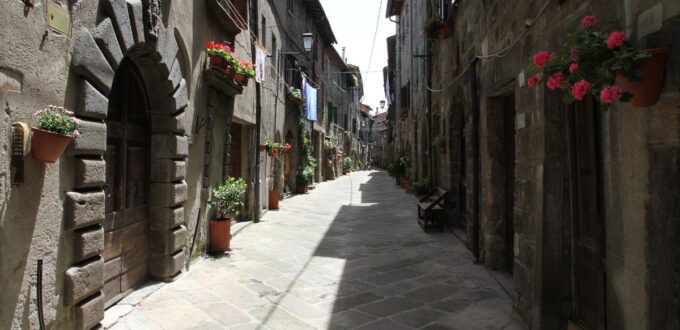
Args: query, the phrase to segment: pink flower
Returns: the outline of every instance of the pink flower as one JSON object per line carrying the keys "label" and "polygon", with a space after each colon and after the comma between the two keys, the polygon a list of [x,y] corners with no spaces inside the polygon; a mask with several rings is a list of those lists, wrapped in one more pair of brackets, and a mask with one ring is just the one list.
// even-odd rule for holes
{"label": "pink flower", "polygon": [[608,38],[607,42],[607,46],[609,49],[613,49],[621,46],[627,41],[627,37],[625,33],[620,31],[614,31],[616,32],[612,32]]}
{"label": "pink flower", "polygon": [[591,15],[587,16],[585,16],[581,21],[581,25],[585,27],[590,27],[596,24],[597,20],[597,16]]}
{"label": "pink flower", "polygon": [[536,67],[541,68],[542,68],[551,60],[552,56],[546,51],[539,51],[533,58],[534,63]]}
{"label": "pink flower", "polygon": [[579,66],[577,63],[572,63],[571,65],[570,63],[569,69],[570,73],[573,73],[578,70]]}
{"label": "pink flower", "polygon": [[533,87],[537,86],[540,81],[540,77],[538,76],[532,76],[527,79],[527,84],[529,87]]}
{"label": "pink flower", "polygon": [[549,89],[554,90],[559,89],[562,83],[563,79],[563,75],[561,72],[557,72],[548,78],[547,85]]}
{"label": "pink flower", "polygon": [[579,61],[580,59],[579,50],[576,48],[570,48],[570,59],[575,62]]}
{"label": "pink flower", "polygon": [[590,83],[585,80],[580,80],[573,85],[571,89],[571,93],[574,98],[578,100],[582,100],[588,92],[589,87]]}
{"label": "pink flower", "polygon": [[619,99],[622,96],[623,92],[621,88],[617,86],[607,86],[602,89],[600,93],[600,99],[602,103],[609,104],[613,103]]}

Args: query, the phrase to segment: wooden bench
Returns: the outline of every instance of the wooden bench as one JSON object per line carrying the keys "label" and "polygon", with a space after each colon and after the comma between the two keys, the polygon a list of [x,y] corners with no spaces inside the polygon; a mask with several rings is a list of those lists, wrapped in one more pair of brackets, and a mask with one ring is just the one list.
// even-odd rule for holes
{"label": "wooden bench", "polygon": [[418,207],[418,222],[425,232],[427,232],[429,226],[438,226],[442,233],[444,229],[444,224],[442,220],[443,216],[445,200],[448,193],[447,191],[441,188],[437,188],[419,200]]}

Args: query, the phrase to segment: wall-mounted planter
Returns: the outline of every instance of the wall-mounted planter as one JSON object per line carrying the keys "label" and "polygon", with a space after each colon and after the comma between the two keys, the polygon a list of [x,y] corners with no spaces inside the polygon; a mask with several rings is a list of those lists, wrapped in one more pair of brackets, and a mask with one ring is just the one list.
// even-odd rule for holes
{"label": "wall-mounted planter", "polygon": [[643,77],[643,81],[631,81],[625,78],[622,74],[618,74],[616,80],[618,85],[625,91],[634,95],[630,103],[635,107],[647,107],[655,104],[658,100],[662,86],[665,72],[666,63],[670,48],[646,49],[651,56],[638,62],[638,67]]}
{"label": "wall-mounted planter", "polygon": [[73,138],[72,136],[59,134],[33,127],[32,127],[33,135],[31,145],[33,159],[48,163],[54,163],[59,159],[70,143]]}

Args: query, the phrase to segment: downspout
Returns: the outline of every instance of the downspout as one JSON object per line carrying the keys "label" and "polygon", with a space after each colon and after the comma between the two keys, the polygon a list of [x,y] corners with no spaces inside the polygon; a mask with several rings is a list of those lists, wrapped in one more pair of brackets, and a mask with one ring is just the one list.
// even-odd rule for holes
{"label": "downspout", "polygon": [[473,203],[474,217],[472,227],[472,250],[474,257],[474,263],[481,263],[480,254],[480,244],[479,240],[480,230],[480,200],[481,196],[480,191],[481,170],[480,161],[480,136],[479,132],[480,120],[480,108],[478,96],[477,73],[477,64],[479,60],[476,56],[471,60],[470,73],[470,81],[472,100],[473,124],[473,148],[474,156],[473,160],[474,176],[474,192]]}
{"label": "downspout", "polygon": [[[432,107],[432,92],[430,88],[426,88],[427,90],[427,105],[426,109],[427,113],[428,141],[427,143],[428,147],[428,170],[430,177],[430,190],[433,190],[433,188],[437,179],[436,175],[434,172],[434,157],[433,138]],[[432,86],[433,77],[432,70],[432,61],[433,63],[432,49],[434,46],[434,42],[428,41],[429,44],[427,57],[425,57],[427,64],[427,86]]]}
{"label": "downspout", "polygon": [[[261,87],[259,83],[255,83],[256,93],[256,136],[255,143],[252,150],[255,150],[254,155],[254,160],[255,168],[253,176],[254,190],[254,202],[255,206],[253,223],[258,223],[261,217],[261,202],[260,198],[261,194],[261,179],[259,176],[261,169],[259,149],[259,145],[261,138],[261,121],[262,117],[261,94]],[[251,0],[251,29],[254,35],[259,35],[258,20],[258,0]],[[256,63],[256,49],[255,44],[251,41],[251,54],[253,63]]]}

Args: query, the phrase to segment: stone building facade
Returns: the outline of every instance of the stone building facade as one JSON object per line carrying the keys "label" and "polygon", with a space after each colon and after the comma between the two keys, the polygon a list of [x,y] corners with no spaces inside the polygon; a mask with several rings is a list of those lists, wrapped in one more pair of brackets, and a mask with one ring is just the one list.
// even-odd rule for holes
{"label": "stone building facade", "polygon": [[[43,0],[26,2],[2,1],[0,33],[4,47],[0,54],[0,99],[3,109],[0,127],[3,156],[0,164],[0,279],[5,285],[0,295],[0,329],[38,328],[37,263],[42,261],[42,308],[47,329],[86,329],[97,327],[106,309],[149,280],[174,281],[184,270],[189,258],[203,254],[207,250],[208,222],[216,213],[206,205],[212,190],[228,176],[243,177],[248,183],[247,203],[242,220],[256,220],[267,205],[266,193],[271,184],[271,160],[256,150],[266,139],[297,144],[301,109],[287,101],[286,92],[295,73],[305,66],[310,77],[324,77],[321,72],[312,72],[313,64],[306,64],[300,32],[314,32],[320,60],[334,41],[330,27],[317,0],[293,1],[295,8],[306,15],[295,19],[285,11],[288,1],[266,0],[238,0],[182,1],[130,0],[62,1]],[[18,162],[11,160],[13,122],[36,123],[32,113],[50,104],[62,105],[74,111],[80,122],[80,135],[56,164],[45,164],[35,160],[28,154]],[[269,49],[269,79],[261,85],[252,81],[244,88],[229,81],[207,65],[206,42],[211,41],[230,43],[240,60],[253,61],[253,39]],[[297,151],[290,152],[285,182],[294,185]],[[23,183],[15,180],[19,171],[23,170]],[[313,123],[305,123],[311,132]],[[298,56],[283,53],[300,52]]]}
{"label": "stone building facade", "polygon": [[[491,1],[429,1],[391,0],[386,14],[397,22],[394,71],[397,83],[392,87],[398,111],[394,123],[397,152],[410,152],[412,167],[408,174],[413,182],[429,175],[434,185],[448,190],[446,222],[456,231],[461,229],[475,260],[512,278],[515,310],[531,329],[562,329],[569,327],[588,329],[672,329],[680,327],[680,256],[678,250],[679,187],[680,119],[680,54],[673,39],[680,29],[680,5],[675,1]],[[541,88],[528,89],[524,69],[536,51],[556,49],[566,42],[567,22],[591,14],[602,16],[609,12],[638,48],[671,47],[660,97],[654,106],[638,109],[625,102],[604,111],[592,99],[569,106],[562,103],[560,93]],[[447,30],[429,41],[421,29],[430,17],[443,18]],[[444,153],[434,147],[442,135]]]}

